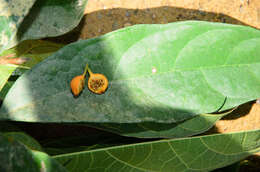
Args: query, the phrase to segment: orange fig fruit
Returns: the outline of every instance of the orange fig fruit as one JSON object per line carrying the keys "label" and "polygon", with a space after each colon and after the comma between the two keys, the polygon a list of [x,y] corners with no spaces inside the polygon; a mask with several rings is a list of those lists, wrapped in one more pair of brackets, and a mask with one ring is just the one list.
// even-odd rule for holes
{"label": "orange fig fruit", "polygon": [[88,69],[89,77],[88,82],[88,86],[89,90],[96,94],[102,94],[107,90],[108,86],[108,80],[103,74],[97,73],[93,73],[90,69],[89,67]]}
{"label": "orange fig fruit", "polygon": [[82,75],[79,75],[73,78],[70,83],[71,90],[74,96],[76,97],[81,93],[84,88],[85,82],[85,76],[87,72],[88,68],[88,65],[86,65],[84,72]]}

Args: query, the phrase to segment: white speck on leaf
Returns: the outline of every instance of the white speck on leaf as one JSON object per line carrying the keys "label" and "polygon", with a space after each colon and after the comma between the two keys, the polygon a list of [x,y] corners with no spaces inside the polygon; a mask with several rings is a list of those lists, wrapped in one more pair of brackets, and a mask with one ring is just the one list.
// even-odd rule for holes
{"label": "white speck on leaf", "polygon": [[152,72],[153,74],[157,72],[157,69],[153,67],[152,70]]}

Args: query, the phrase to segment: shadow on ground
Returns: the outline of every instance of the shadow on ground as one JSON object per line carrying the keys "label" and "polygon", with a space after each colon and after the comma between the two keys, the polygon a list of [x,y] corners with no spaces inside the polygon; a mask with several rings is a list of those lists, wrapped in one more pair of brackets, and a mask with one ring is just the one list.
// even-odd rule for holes
{"label": "shadow on ground", "polygon": [[69,43],[74,42],[80,39],[86,39],[99,36],[112,31],[125,27],[132,25],[139,24],[162,24],[180,21],[192,20],[196,20],[213,22],[217,22],[242,25],[248,25],[241,21],[221,13],[219,14],[197,10],[189,9],[174,7],[162,6],[162,7],[143,9],[130,9],[118,8],[103,10],[96,11],[85,15],[78,26],[70,32],[64,35],[58,37],[52,38],[47,38],[56,42]]}

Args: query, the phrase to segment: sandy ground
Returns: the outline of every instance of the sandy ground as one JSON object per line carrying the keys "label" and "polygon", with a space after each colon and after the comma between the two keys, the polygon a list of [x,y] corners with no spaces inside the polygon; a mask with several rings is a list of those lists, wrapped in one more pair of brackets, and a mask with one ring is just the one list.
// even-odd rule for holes
{"label": "sandy ground", "polygon": [[253,27],[260,28],[260,0],[89,0],[85,13],[86,15],[83,22],[83,28],[84,32],[81,33],[80,37],[84,39],[101,35],[108,32],[127,26],[142,23],[166,23],[185,20],[200,20],[238,24],[248,25]]}

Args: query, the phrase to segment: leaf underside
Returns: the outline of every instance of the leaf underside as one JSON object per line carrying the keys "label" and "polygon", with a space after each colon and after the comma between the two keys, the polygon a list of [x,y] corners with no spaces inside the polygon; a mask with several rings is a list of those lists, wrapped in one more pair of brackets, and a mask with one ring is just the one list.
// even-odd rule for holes
{"label": "leaf underside", "polygon": [[115,133],[121,135],[130,137],[147,138],[175,138],[186,137],[199,134],[204,132],[211,128],[216,122],[224,116],[230,113],[232,111],[228,111],[228,112],[220,114],[201,114],[194,117],[190,119],[177,123],[156,123],[152,122],[134,123],[90,123],[86,124],[86,125],[103,130],[104,130]]}
{"label": "leaf underside", "polygon": [[186,172],[195,171],[209,171],[226,166],[242,159],[250,155],[251,153],[259,151],[260,142],[259,137],[260,133],[259,129],[254,131],[243,132],[237,133],[221,134],[180,139],[164,140],[144,143],[106,148],[89,151],[78,152],[54,156],[53,158],[57,160],[63,164],[67,162],[65,166],[69,171],[79,171],[94,172],[113,171],[122,172],[126,171],[139,172],[173,172],[188,171]]}

